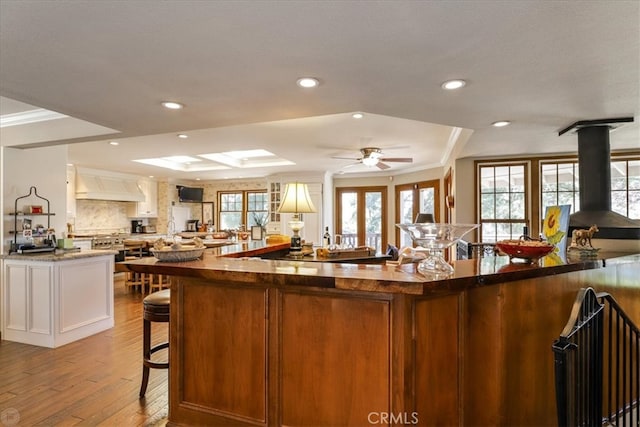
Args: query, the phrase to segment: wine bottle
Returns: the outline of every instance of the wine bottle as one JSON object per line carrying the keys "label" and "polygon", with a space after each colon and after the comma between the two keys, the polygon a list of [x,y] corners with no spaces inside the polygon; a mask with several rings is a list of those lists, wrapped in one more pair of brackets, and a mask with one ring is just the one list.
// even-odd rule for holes
{"label": "wine bottle", "polygon": [[329,232],[328,227],[325,227],[325,232],[323,236],[323,248],[327,248],[330,246],[331,236]]}

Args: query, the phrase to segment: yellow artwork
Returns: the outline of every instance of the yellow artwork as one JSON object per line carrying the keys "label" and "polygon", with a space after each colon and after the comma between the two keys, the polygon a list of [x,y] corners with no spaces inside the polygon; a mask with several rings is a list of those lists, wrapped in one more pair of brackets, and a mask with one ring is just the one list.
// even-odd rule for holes
{"label": "yellow artwork", "polygon": [[551,206],[547,207],[545,217],[543,224],[543,236],[546,241],[555,246],[554,252],[545,257],[544,265],[554,265],[563,264],[565,259],[567,237],[569,222],[570,211],[571,205],[561,205],[557,206]]}

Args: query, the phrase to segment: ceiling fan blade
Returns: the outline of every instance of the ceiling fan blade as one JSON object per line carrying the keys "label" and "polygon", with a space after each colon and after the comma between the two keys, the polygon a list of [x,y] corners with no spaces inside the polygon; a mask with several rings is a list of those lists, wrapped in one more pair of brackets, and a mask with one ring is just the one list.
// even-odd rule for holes
{"label": "ceiling fan blade", "polygon": [[359,165],[362,163],[360,162],[355,162],[357,163],[353,163],[342,167],[341,169],[344,169],[349,168],[354,166]]}
{"label": "ceiling fan blade", "polygon": [[353,160],[360,160],[360,158],[351,157],[347,157],[331,156],[332,159],[336,159]]}
{"label": "ceiling fan blade", "polygon": [[380,158],[379,160],[383,161],[392,162],[405,162],[409,163],[413,162],[413,159],[411,158],[388,158],[384,157],[386,158]]}
{"label": "ceiling fan blade", "polygon": [[390,166],[384,163],[380,162],[379,161],[376,165],[379,169],[383,170],[391,168],[390,167]]}
{"label": "ceiling fan blade", "polygon": [[382,150],[381,151],[393,150],[402,149],[408,149],[413,148],[409,145],[396,145],[392,146],[380,146],[378,147]]}

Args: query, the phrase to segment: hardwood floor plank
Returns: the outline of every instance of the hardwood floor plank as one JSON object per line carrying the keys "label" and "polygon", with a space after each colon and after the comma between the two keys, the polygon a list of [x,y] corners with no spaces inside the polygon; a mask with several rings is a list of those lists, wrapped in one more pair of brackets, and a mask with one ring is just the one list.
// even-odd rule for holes
{"label": "hardwood floor plank", "polygon": [[2,403],[15,397],[16,395],[12,393],[8,392],[7,392],[0,394],[0,403]]}
{"label": "hardwood floor plank", "polygon": [[[168,371],[152,369],[146,399],[137,399],[142,375],[142,300],[145,295],[125,291],[123,281],[119,279],[116,283],[114,308],[115,324],[114,328],[55,349],[51,349],[4,341],[0,342],[0,412],[9,409],[18,411],[21,425],[64,426],[80,425],[129,426],[156,426],[168,417]],[[152,343],[156,344],[167,340],[168,324],[154,324],[152,330]],[[166,358],[166,351],[156,354],[161,359]]]}

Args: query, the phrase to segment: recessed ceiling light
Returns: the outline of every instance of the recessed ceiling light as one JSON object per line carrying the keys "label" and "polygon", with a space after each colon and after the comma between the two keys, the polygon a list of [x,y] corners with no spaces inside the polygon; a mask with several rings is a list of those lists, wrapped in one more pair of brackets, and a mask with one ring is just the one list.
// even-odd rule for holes
{"label": "recessed ceiling light", "polygon": [[183,107],[183,105],[179,103],[170,101],[166,101],[162,102],[162,104],[165,108],[175,110],[184,108]]}
{"label": "recessed ceiling light", "polygon": [[109,144],[113,146],[115,146],[119,145],[119,142],[115,141],[110,141]]}
{"label": "recessed ceiling light", "polygon": [[351,116],[356,119],[360,119],[363,118],[363,114],[361,113],[355,113]]}
{"label": "recessed ceiling light", "polygon": [[493,123],[492,122],[492,126],[497,127],[502,127],[510,125],[512,123],[509,121],[497,121]]}
{"label": "recessed ceiling light", "polygon": [[466,82],[463,80],[451,80],[447,81],[442,84],[442,88],[448,90],[453,90],[461,88],[465,86]]}
{"label": "recessed ceiling light", "polygon": [[200,181],[202,179],[200,178],[195,178],[196,181]]}
{"label": "recessed ceiling light", "polygon": [[177,134],[177,137],[183,139],[187,139],[188,137],[188,135],[184,134]]}
{"label": "recessed ceiling light", "polygon": [[318,86],[319,85],[319,81],[317,79],[309,77],[305,77],[297,80],[297,85],[304,88],[313,88]]}
{"label": "recessed ceiling light", "polygon": [[154,178],[154,176],[153,175],[149,175],[149,178]]}

